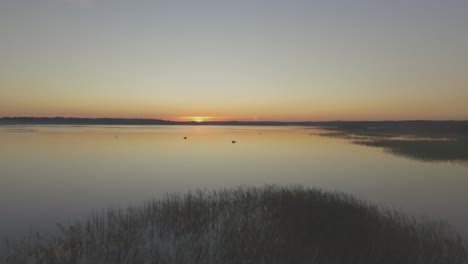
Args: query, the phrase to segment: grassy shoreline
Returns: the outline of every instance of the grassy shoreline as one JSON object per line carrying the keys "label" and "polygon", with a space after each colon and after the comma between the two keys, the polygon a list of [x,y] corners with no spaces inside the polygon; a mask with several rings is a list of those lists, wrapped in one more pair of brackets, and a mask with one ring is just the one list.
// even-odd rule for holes
{"label": "grassy shoreline", "polygon": [[364,263],[415,264],[448,263],[459,264],[468,263],[467,251],[461,238],[448,225],[441,222],[421,222],[392,210],[383,209],[373,204],[359,200],[347,194],[304,188],[299,186],[289,187],[267,186],[263,187],[247,187],[207,192],[198,191],[180,195],[168,195],[165,199],[148,201],[143,206],[124,209],[114,209],[92,215],[87,220],[66,226],[58,225],[59,232],[55,235],[32,234],[21,240],[8,243],[6,263],[77,263],[82,264],[97,263],[101,264],[120,263],[310,263],[327,264]]}
{"label": "grassy shoreline", "polygon": [[327,128],[326,132],[319,134],[325,136],[346,139],[355,144],[363,146],[381,148],[387,152],[395,155],[415,160],[426,162],[448,162],[462,164],[467,164],[468,160],[468,122],[361,122],[351,122],[333,127]]}

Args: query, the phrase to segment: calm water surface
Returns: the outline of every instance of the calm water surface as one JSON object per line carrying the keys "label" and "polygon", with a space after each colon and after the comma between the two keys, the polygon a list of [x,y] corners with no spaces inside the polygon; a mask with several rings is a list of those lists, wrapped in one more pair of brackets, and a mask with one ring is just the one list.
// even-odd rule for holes
{"label": "calm water surface", "polygon": [[64,126],[0,126],[0,239],[21,237],[31,229],[54,230],[56,223],[66,223],[85,218],[90,212],[112,207],[123,207],[140,204],[146,200],[160,197],[169,192],[183,192],[196,189],[210,189],[243,185],[302,185],[346,192],[367,200],[400,210],[414,216],[446,220],[468,239],[468,168],[466,164],[441,162],[433,163],[412,160],[392,155],[380,149],[356,145],[344,139],[319,136],[321,129],[297,127],[235,127],[205,126],[129,126],[121,127],[87,126],[80,127]]}

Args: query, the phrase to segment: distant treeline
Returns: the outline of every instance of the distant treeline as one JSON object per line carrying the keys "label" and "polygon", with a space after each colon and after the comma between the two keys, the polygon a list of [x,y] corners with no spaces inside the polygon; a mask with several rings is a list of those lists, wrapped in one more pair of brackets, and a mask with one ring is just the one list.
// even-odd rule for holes
{"label": "distant treeline", "polygon": [[330,122],[293,122],[271,121],[206,121],[202,122],[188,121],[173,121],[157,119],[138,119],[116,118],[83,118],[61,117],[9,117],[7,118],[0,118],[0,124],[21,125],[226,125],[259,126],[291,126],[295,125],[302,126],[308,126],[319,125]]}
{"label": "distant treeline", "polygon": [[0,124],[7,125],[228,125],[251,126],[314,126],[337,127],[343,129],[374,128],[383,129],[394,129],[439,128],[457,128],[468,132],[468,121],[431,121],[421,120],[399,121],[302,121],[298,122],[278,121],[206,121],[202,122],[186,121],[173,121],[158,119],[140,119],[118,118],[85,118],[63,117],[5,117],[0,119]]}

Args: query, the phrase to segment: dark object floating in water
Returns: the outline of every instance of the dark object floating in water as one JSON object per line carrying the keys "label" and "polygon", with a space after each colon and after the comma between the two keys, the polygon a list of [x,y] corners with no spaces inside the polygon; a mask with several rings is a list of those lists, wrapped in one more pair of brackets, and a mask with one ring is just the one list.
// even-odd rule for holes
{"label": "dark object floating in water", "polygon": [[184,138],[185,139],[187,139],[186,135]]}
{"label": "dark object floating in water", "polygon": [[232,140],[232,144],[238,143],[234,140]]}

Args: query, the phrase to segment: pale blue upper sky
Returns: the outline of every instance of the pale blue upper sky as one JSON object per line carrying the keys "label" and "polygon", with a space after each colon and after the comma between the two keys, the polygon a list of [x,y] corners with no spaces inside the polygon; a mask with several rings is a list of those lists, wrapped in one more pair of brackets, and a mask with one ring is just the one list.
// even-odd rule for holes
{"label": "pale blue upper sky", "polygon": [[0,0],[0,116],[33,115],[150,117],[159,118],[173,118],[183,116],[208,116],[233,119],[321,120],[326,119],[468,119],[468,0],[325,0],[319,1],[307,0],[211,0],[190,1],[150,0]]}

